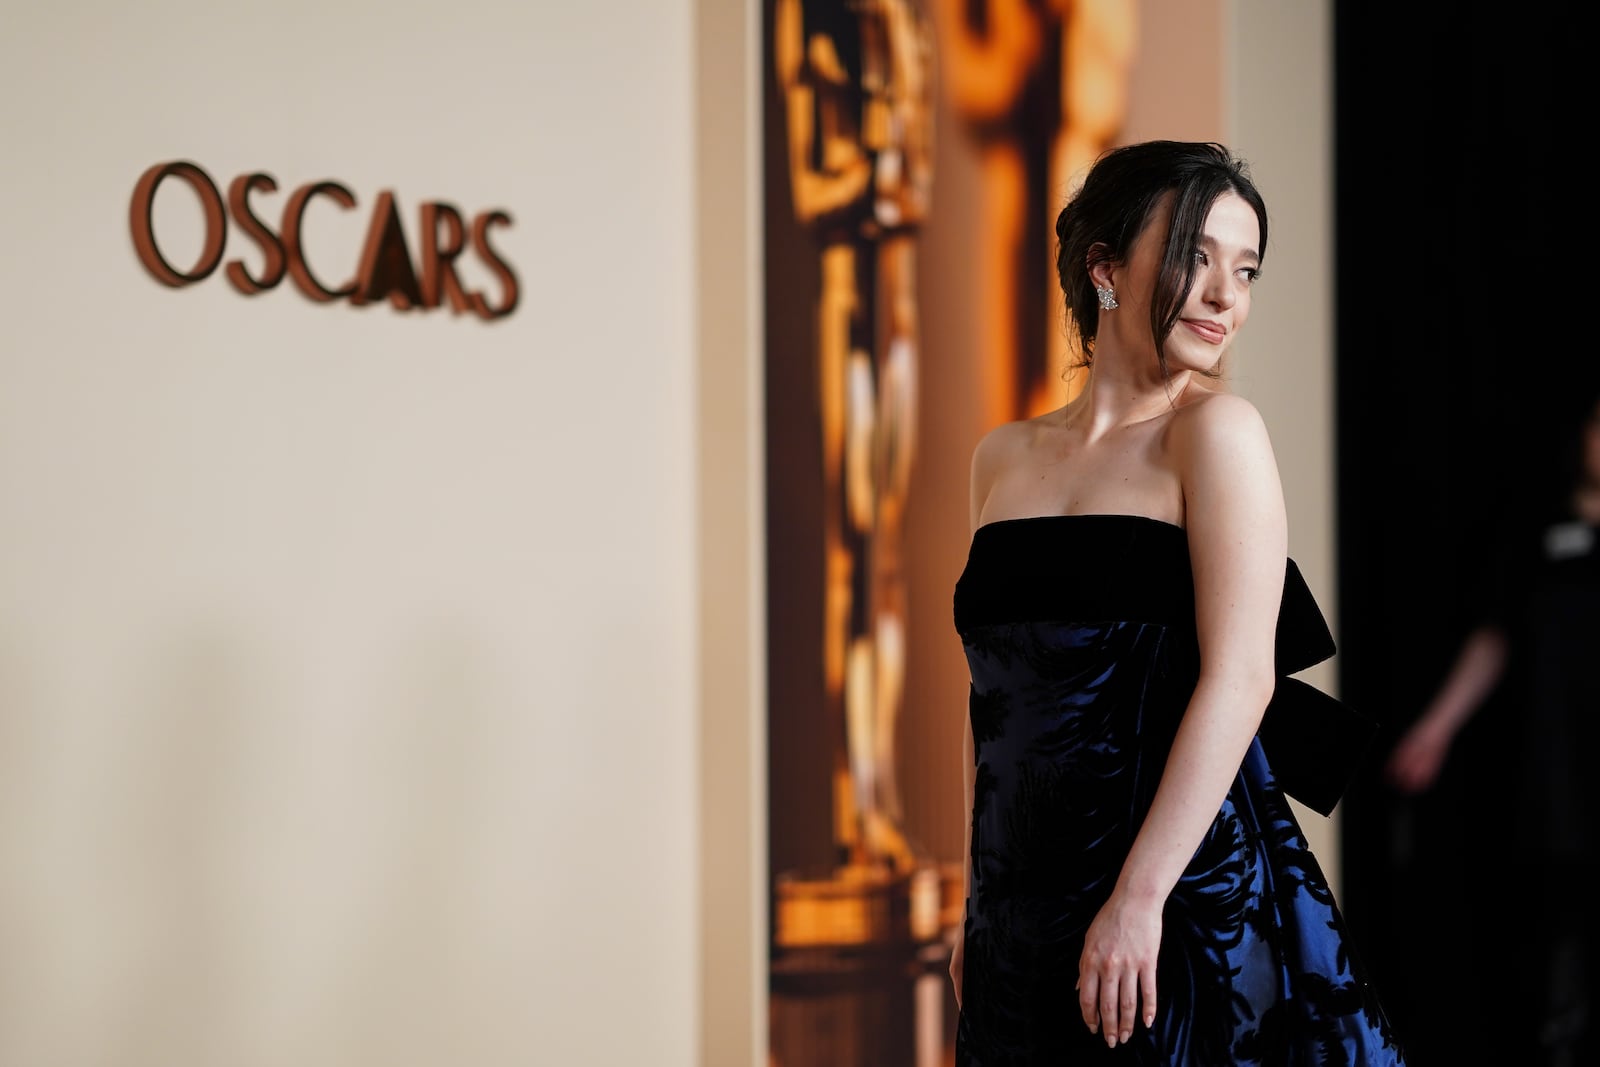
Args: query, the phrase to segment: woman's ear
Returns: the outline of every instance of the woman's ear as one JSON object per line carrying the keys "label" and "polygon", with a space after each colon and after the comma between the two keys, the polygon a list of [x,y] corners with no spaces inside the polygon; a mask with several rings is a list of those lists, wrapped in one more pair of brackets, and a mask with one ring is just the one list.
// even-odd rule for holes
{"label": "woman's ear", "polygon": [[1088,249],[1086,256],[1086,268],[1093,285],[1098,288],[1114,288],[1112,274],[1115,265],[1109,255],[1109,247],[1103,242],[1097,242]]}

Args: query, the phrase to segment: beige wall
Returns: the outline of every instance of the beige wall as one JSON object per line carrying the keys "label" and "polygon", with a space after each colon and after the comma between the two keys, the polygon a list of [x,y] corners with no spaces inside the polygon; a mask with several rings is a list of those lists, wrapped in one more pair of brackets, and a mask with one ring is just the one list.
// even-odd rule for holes
{"label": "beige wall", "polygon": [[[1290,534],[1290,550],[1337,635],[1334,517],[1333,366],[1332,13],[1325,1],[1285,4],[1267,0],[1229,0],[1224,45],[1226,139],[1250,164],[1269,208],[1269,248],[1250,317],[1232,371],[1235,389],[1258,405],[1269,428],[1284,487]],[[1312,849],[1337,891],[1340,875],[1336,838],[1338,813],[1327,819],[1295,805]],[[1336,658],[1305,672],[1305,680],[1337,696]]]}
{"label": "beige wall", "polygon": [[[5,147],[0,374],[0,1036],[0,1063],[174,1067],[692,1063],[698,1061],[697,469],[695,312],[694,9],[688,0],[613,5],[160,3],[18,6],[0,34],[1,140]],[[365,207],[393,188],[412,228],[421,199],[511,212],[499,243],[524,284],[521,309],[501,323],[309,303],[287,286],[247,300],[216,276],[188,290],[158,287],[133,259],[127,199],[145,166],[178,157],[198,161],[219,183],[259,167],[287,187],[322,177],[346,183]],[[352,266],[367,216],[321,204],[308,214],[307,254],[336,279]],[[176,260],[198,248],[197,215],[176,185],[157,200],[157,227]]]}
{"label": "beige wall", "polygon": [[700,751],[701,1062],[711,1067],[762,1064],[767,1059],[766,646],[766,606],[761,177],[760,6],[740,0],[696,0],[696,229],[699,380]]}
{"label": "beige wall", "polygon": [[1228,0],[1138,0],[1138,48],[1130,73],[1128,112],[1119,142],[1128,143],[1153,139],[1196,140],[1222,140],[1226,129]]}

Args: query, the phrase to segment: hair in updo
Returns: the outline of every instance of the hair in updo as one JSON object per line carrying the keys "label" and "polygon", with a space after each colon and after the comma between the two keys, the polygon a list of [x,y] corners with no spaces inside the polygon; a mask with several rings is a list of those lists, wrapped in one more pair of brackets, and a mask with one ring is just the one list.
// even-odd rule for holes
{"label": "hair in updo", "polygon": [[1264,202],[1249,176],[1246,164],[1217,143],[1155,140],[1109,150],[1095,162],[1079,190],[1062,209],[1056,221],[1058,278],[1081,359],[1076,366],[1090,365],[1101,311],[1089,271],[1091,263],[1124,261],[1164,194],[1174,192],[1169,230],[1150,307],[1150,328],[1164,375],[1167,371],[1164,343],[1177,322],[1194,280],[1194,254],[1213,203],[1226,192],[1238,193],[1255,211],[1260,226],[1258,256],[1264,257],[1269,227]]}

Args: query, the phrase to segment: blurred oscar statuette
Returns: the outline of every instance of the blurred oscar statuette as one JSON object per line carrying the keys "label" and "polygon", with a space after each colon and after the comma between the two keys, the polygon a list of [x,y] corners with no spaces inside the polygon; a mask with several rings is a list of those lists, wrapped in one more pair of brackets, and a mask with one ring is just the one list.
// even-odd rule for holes
{"label": "blurred oscar statuette", "polygon": [[943,72],[941,89],[975,154],[978,216],[973,277],[986,375],[984,405],[987,425],[1045,413],[1074,398],[1084,382],[1080,375],[1063,384],[1059,371],[1068,364],[1066,310],[1054,267],[1054,225],[1057,212],[1095,158],[1115,143],[1127,113],[1130,71],[1137,45],[1137,0],[932,0]]}
{"label": "blurred oscar statuette", "polygon": [[[913,0],[774,0],[774,57],[785,110],[790,185],[796,217],[814,234],[820,275],[815,370],[823,468],[825,713],[834,751],[834,842],[838,859],[832,870],[781,873],[775,881],[773,989],[837,990],[898,982],[910,997],[913,978],[942,975],[949,956],[945,934],[962,910],[961,868],[933,863],[906,836],[895,771],[894,741],[905,688],[906,602],[901,560],[905,501],[914,451],[917,357],[916,232],[928,213],[932,182],[933,35]],[[836,1050],[828,1062],[843,1063],[868,1054],[859,1048],[847,1056]],[[876,1052],[859,1062],[890,1063]]]}

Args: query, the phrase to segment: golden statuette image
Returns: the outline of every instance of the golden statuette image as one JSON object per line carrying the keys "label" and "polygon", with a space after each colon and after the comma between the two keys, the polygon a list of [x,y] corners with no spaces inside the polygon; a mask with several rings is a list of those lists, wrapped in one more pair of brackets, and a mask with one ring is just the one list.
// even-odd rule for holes
{"label": "golden statuette image", "polygon": [[981,190],[980,250],[972,277],[979,294],[985,366],[992,368],[986,422],[991,425],[1052,410],[1071,399],[1058,377],[1068,358],[1065,308],[1054,267],[1054,216],[1095,158],[1114,144],[1127,112],[1128,80],[1137,40],[1136,0],[933,0],[946,96],[976,148]]}
{"label": "golden statuette image", "polygon": [[835,747],[833,802],[837,870],[814,875],[793,873],[778,878],[775,934],[778,947],[930,940],[939,936],[945,900],[939,870],[907,839],[895,774],[895,735],[903,709],[907,618],[902,558],[905,504],[915,450],[918,347],[916,280],[917,232],[930,210],[932,191],[934,41],[931,26],[911,0],[776,0],[773,25],[776,74],[782,88],[793,211],[815,238],[820,287],[816,318],[815,378],[824,492],[824,672],[827,726]]}

